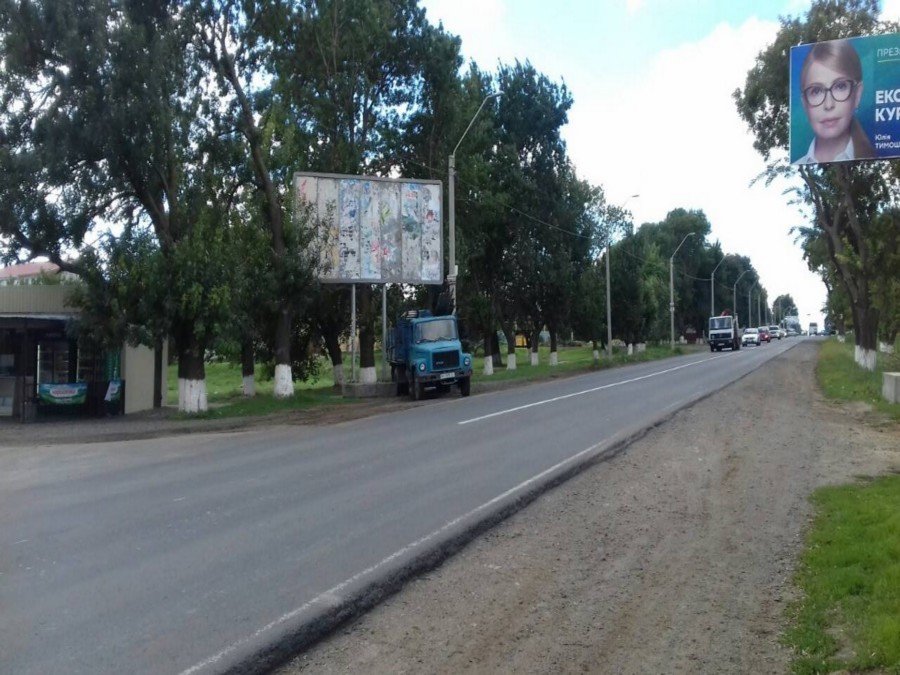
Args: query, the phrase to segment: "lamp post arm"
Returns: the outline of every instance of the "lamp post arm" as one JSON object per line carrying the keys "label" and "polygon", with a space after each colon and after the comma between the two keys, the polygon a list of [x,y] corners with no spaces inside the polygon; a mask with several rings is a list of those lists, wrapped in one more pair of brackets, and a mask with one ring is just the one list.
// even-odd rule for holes
{"label": "lamp post arm", "polygon": [[454,157],[458,149],[464,139],[474,124],[480,113],[490,99],[499,97],[503,92],[498,92],[496,93],[490,94],[485,97],[475,114],[470,121],[451,154]]}

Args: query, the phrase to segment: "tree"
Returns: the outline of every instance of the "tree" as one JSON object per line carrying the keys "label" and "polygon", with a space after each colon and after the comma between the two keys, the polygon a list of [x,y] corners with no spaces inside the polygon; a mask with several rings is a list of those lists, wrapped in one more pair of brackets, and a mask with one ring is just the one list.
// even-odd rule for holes
{"label": "tree", "polygon": [[[152,233],[168,275],[150,278],[171,285],[162,296],[174,339],[179,364],[179,408],[192,413],[206,408],[204,351],[221,320],[228,284],[210,283],[209,270],[201,266],[209,251],[205,237],[218,231],[222,203],[228,205],[229,179],[221,170],[220,147],[216,139],[216,108],[201,85],[207,72],[193,45],[195,19],[184,5],[174,2],[121,4],[98,0],[86,4],[65,0],[0,4],[0,20],[5,68],[0,71],[4,173],[0,181],[1,226],[10,243],[6,258],[46,256],[64,268],[101,285],[94,290],[102,297],[122,297],[116,290],[105,293],[103,286],[117,278],[89,268],[97,259],[87,254],[74,263],[68,256],[84,245],[86,234],[106,222]],[[124,238],[114,250],[138,240]]]}
{"label": "tree", "polygon": [[[312,240],[308,217],[294,222],[289,211],[291,200],[284,195],[290,182],[286,171],[278,171],[278,153],[273,157],[272,144],[286,143],[295,151],[290,134],[275,134],[269,126],[273,116],[269,73],[261,69],[279,41],[267,41],[258,26],[280,25],[281,14],[273,3],[249,3],[236,0],[198,0],[198,20],[196,44],[200,54],[214,69],[223,100],[230,102],[228,119],[244,141],[246,159],[256,193],[251,208],[264,224],[269,234],[271,275],[268,280],[275,285],[269,303],[274,314],[273,351],[275,366],[275,398],[287,398],[294,394],[291,349],[295,315],[308,302],[313,278],[313,257],[305,253]],[[265,82],[261,87],[253,87],[256,81]]]}
{"label": "tree", "polygon": [[771,309],[776,322],[779,323],[783,320],[785,316],[799,316],[799,311],[791,295],[789,294],[781,294],[774,301]]}
{"label": "tree", "polygon": [[[895,189],[895,174],[883,164],[875,163],[801,166],[796,171],[803,183],[797,192],[801,202],[811,210],[813,225],[821,230],[830,265],[848,298],[853,319],[857,361],[863,368],[874,369],[879,308],[872,301],[873,245],[873,219],[890,191]],[[737,90],[734,95],[739,113],[754,134],[756,148],[770,164],[767,173],[769,180],[782,175],[793,175],[793,170],[786,166],[789,126],[788,113],[788,54],[790,45],[868,34],[892,32],[896,27],[878,22],[879,6],[877,0],[815,0],[803,19],[782,19],[782,26],[773,44],[758,55],[756,63],[749,73],[743,90]]]}
{"label": "tree", "polygon": [[[281,112],[280,124],[296,135],[296,147],[302,148],[302,161],[294,168],[342,174],[388,175],[397,164],[394,143],[409,116],[419,109],[423,67],[434,32],[417,0],[301,0],[280,5],[282,16],[259,26],[259,34],[272,45],[271,65],[273,105]],[[363,379],[375,379],[374,347],[376,310],[371,285],[359,285],[360,355]]]}

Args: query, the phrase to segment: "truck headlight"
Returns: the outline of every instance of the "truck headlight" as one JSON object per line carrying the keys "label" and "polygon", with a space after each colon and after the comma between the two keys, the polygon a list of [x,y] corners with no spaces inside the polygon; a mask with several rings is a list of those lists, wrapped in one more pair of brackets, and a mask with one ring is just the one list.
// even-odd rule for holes
{"label": "truck headlight", "polygon": [[420,372],[424,372],[426,370],[426,366],[424,362],[420,362],[418,368]]}
{"label": "truck headlight", "polygon": [[469,356],[465,356],[464,359],[464,365],[468,367],[469,366],[471,365],[471,360]]}

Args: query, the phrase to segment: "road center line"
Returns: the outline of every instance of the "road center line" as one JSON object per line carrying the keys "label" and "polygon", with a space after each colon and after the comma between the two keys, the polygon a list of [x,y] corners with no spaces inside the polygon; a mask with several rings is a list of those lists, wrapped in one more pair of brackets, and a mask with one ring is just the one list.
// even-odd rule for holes
{"label": "road center line", "polygon": [[721,358],[731,357],[731,354],[723,354],[697,361],[641,376],[588,389],[559,396],[503,410],[458,422],[457,425],[464,425],[537,406],[583,395],[631,383],[669,373],[685,368],[697,365]]}
{"label": "road center line", "polygon": [[216,654],[181,672],[181,675],[192,675],[215,665],[246,644],[261,637],[269,631],[295,618],[308,611],[318,604],[329,605],[341,599],[341,593],[353,584],[369,576],[410,552],[435,539],[464,521],[471,518],[501,502],[507,498],[528,488],[545,477],[595,451],[607,443],[609,439],[599,442],[561,461],[458,517],[451,520],[436,530],[399,549],[375,564],[361,571],[302,605],[270,622],[247,637],[239,639]]}

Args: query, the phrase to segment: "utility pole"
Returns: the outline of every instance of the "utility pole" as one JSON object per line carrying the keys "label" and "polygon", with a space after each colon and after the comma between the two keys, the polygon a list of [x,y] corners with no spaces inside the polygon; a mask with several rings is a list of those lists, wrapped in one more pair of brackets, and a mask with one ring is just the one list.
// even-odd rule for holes
{"label": "utility pole", "polygon": [[710,282],[711,294],[711,308],[710,317],[715,316],[714,286],[714,281],[715,273],[719,266],[723,263],[727,256],[723,256],[723,257],[713,270],[711,276]]}
{"label": "utility pole", "polygon": [[[733,287],[733,303],[732,310],[736,317],[737,311],[736,288],[740,280],[745,274],[751,270],[748,269],[741,272],[741,273],[737,278]],[[746,324],[745,328],[749,326],[750,322],[749,309],[748,314],[746,318]]]}
{"label": "utility pole", "polygon": [[674,262],[674,258],[678,251],[688,238],[696,234],[692,232],[686,235],[670,257],[670,348],[674,351],[674,312],[675,308],[674,301],[674,274],[673,270]]}
{"label": "utility pole", "polygon": [[[608,228],[607,235],[606,266],[606,299],[607,321],[607,356],[610,360],[612,356],[611,297],[610,286],[611,282],[610,269],[611,233]],[[626,204],[632,199],[640,197],[638,193],[629,197],[622,206],[623,218]]]}
{"label": "utility pole", "polygon": [[457,314],[457,290],[456,286],[457,276],[455,233],[455,156],[456,152],[477,118],[481,111],[489,100],[503,95],[502,90],[486,96],[466,128],[448,159],[448,192],[449,254],[449,265],[448,278],[453,306],[453,314]]}
{"label": "utility pole", "polygon": [[748,291],[748,311],[747,316],[748,326],[752,322],[751,305],[751,299],[753,286],[752,284]]}

